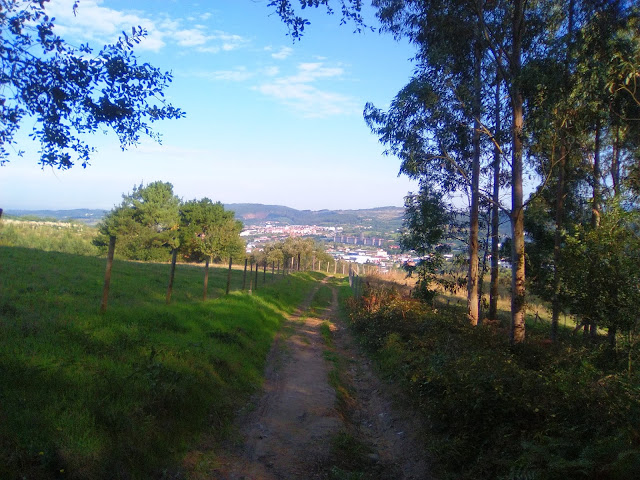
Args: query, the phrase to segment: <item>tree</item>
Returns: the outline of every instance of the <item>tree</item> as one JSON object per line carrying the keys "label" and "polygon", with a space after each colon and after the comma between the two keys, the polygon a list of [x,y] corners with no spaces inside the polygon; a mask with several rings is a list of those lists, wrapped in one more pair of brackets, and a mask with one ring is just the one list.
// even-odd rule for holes
{"label": "tree", "polygon": [[[380,120],[395,122],[399,119],[398,127],[388,128],[389,136],[384,136],[382,128],[371,128],[380,136],[383,143],[400,142],[414,145],[409,148],[413,161],[418,165],[419,175],[436,185],[443,186],[437,171],[444,168],[452,173],[449,183],[469,196],[468,260],[467,287],[467,310],[469,321],[474,325],[479,322],[479,231],[480,183],[482,152],[488,148],[483,92],[485,88],[487,63],[485,45],[476,11],[477,5],[470,1],[433,2],[425,1],[399,2],[395,0],[379,0],[374,2],[384,29],[390,31],[397,37],[407,37],[418,49],[418,73],[412,81],[422,83],[421,89],[425,94],[430,88],[432,95],[405,96],[399,114],[390,110],[386,119],[377,113],[368,105],[365,109],[365,117],[371,126],[372,121],[380,125]],[[403,125],[410,125],[411,135],[405,135]],[[412,139],[413,135],[421,138],[422,145]],[[405,102],[416,102],[415,106],[407,107]],[[403,164],[401,171],[408,173]],[[445,116],[438,112],[450,112]]]}
{"label": "tree", "polygon": [[190,259],[194,261],[205,261],[205,272],[203,297],[206,301],[209,272],[209,264],[211,260],[227,258],[244,254],[244,243],[239,235],[242,230],[242,222],[235,220],[233,211],[225,211],[223,205],[219,202],[214,203],[206,197],[200,200],[193,200],[185,203],[180,210],[180,243],[182,252]]}
{"label": "tree", "polygon": [[123,196],[123,202],[110,211],[98,227],[99,233],[95,243],[100,246],[106,246],[111,235],[116,236],[118,240],[118,251],[121,256],[132,260],[155,261],[167,261],[171,251],[178,246],[179,209],[181,201],[173,192],[173,186],[169,182],[155,181],[145,186],[141,184],[133,187],[133,192]]}
{"label": "tree", "polygon": [[[527,231],[533,241],[529,247],[528,268],[532,275],[532,285],[536,292],[552,303],[552,340],[557,336],[559,312],[571,305],[571,299],[561,282],[565,275],[562,268],[575,268],[563,260],[566,238],[572,236],[581,225],[589,222],[594,230],[600,223],[603,204],[612,196],[624,194],[624,166],[637,148],[626,132],[633,131],[634,103],[623,91],[610,91],[606,86],[616,75],[616,57],[632,55],[633,48],[628,39],[638,35],[633,26],[637,20],[636,13],[617,2],[582,2],[576,6],[569,0],[566,26],[546,54],[529,63],[524,72],[523,92],[528,99],[530,152],[540,175],[549,179],[537,192],[536,199],[528,208]],[[607,170],[612,176],[609,184],[605,178]],[[591,331],[595,336],[596,328],[592,322]]]}
{"label": "tree", "polygon": [[282,242],[265,245],[264,252],[267,262],[271,263],[278,266],[279,269],[281,265],[284,265],[284,261],[285,257],[282,246]]}
{"label": "tree", "polygon": [[302,262],[314,251],[314,242],[312,238],[293,237],[289,237],[284,242],[283,249],[286,262],[288,260],[292,262],[291,268],[295,265],[297,270],[303,269]]}
{"label": "tree", "polygon": [[442,255],[448,251],[449,247],[440,243],[446,235],[446,229],[451,221],[451,216],[447,207],[442,200],[442,196],[439,192],[431,190],[427,183],[422,183],[419,193],[405,196],[405,209],[404,226],[400,240],[400,245],[403,251],[415,251],[419,258],[416,264],[405,264],[404,268],[408,271],[409,275],[416,274],[418,278],[415,296],[431,304],[437,292],[432,288],[437,279],[436,274],[437,270],[441,268],[443,260]]}
{"label": "tree", "polygon": [[567,237],[565,251],[565,261],[573,267],[563,269],[565,283],[571,297],[571,310],[590,322],[619,331],[628,333],[635,329],[638,321],[637,306],[640,302],[640,239],[638,232],[640,217],[637,211],[628,211],[614,203],[603,207],[605,212],[598,228],[590,228],[589,224],[578,226],[575,234]]}
{"label": "tree", "polygon": [[[2,32],[0,51],[2,66],[0,77],[0,165],[10,160],[8,146],[16,145],[15,136],[21,124],[26,122],[34,124],[31,137],[40,143],[40,165],[69,169],[77,162],[86,167],[94,150],[82,138],[83,134],[111,129],[117,135],[122,148],[139,143],[142,134],[158,139],[150,124],[158,120],[182,117],[184,113],[161,98],[172,78],[170,73],[163,72],[147,63],[139,64],[132,49],[147,33],[140,27],[133,27],[130,35],[125,33],[115,44],[103,46],[97,53],[88,45],[72,46],[55,33],[54,19],[48,16],[46,8],[47,0],[0,0],[0,28]],[[79,8],[79,0],[74,3],[74,14]]]}

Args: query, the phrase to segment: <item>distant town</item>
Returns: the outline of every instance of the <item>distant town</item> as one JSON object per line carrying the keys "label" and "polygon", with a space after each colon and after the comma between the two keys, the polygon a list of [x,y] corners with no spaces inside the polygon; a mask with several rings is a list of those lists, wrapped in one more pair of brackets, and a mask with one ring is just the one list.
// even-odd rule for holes
{"label": "distant town", "polygon": [[[278,222],[265,222],[265,223],[246,226],[240,235],[247,241],[247,253],[260,250],[267,244],[284,240],[288,237],[314,237],[317,241],[326,245],[327,251],[333,258],[353,263],[374,265],[385,271],[393,267],[398,268],[407,262],[417,261],[419,259],[409,253],[401,253],[400,247],[394,239],[380,236],[367,236],[363,231],[359,235],[349,235],[343,234],[344,228],[313,225],[285,225]],[[446,254],[445,258],[452,260],[455,252]],[[366,230],[368,228],[360,226],[362,230]]]}

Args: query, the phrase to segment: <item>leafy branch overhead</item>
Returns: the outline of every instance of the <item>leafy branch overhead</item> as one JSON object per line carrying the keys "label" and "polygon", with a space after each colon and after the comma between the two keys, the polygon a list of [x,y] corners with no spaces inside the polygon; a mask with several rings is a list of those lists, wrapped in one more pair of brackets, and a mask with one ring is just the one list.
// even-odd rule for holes
{"label": "leafy branch overhead", "polygon": [[[361,13],[363,4],[362,0],[340,0],[333,2],[329,0],[299,0],[300,9],[325,7],[327,14],[335,14],[332,4],[338,4],[341,14],[341,24],[352,23],[356,26],[356,31],[360,31],[366,27],[363,17]],[[295,7],[295,0],[270,0],[268,4],[268,8],[275,8],[275,12],[289,29],[290,33],[294,40],[299,40],[303,35],[306,26],[310,25],[309,21],[298,13]]]}
{"label": "leafy branch overhead", "polygon": [[66,169],[78,162],[85,168],[94,149],[83,138],[84,134],[110,130],[115,132],[123,149],[139,143],[143,134],[159,141],[159,136],[150,126],[157,120],[183,117],[185,113],[165,101],[163,93],[172,80],[171,74],[160,70],[147,63],[139,64],[132,48],[145,37],[146,32],[141,26],[133,27],[130,34],[124,33],[117,42],[95,51],[87,44],[74,47],[55,34],[55,19],[47,15],[45,0],[22,2],[0,0],[0,26],[2,30],[0,86],[0,165],[9,162],[10,146],[18,144],[15,137],[22,123],[34,123],[30,138],[40,143],[40,165]]}

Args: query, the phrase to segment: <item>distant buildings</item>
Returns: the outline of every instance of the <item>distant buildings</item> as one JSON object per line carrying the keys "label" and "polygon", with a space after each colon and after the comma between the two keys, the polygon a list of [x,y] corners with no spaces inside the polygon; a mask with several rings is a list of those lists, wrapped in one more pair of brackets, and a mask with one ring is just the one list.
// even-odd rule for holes
{"label": "distant buildings", "polygon": [[382,247],[386,239],[381,238],[371,237],[364,237],[364,235],[356,236],[352,236],[340,235],[336,234],[334,237],[334,242],[339,243],[349,244],[356,245],[366,245],[373,246]]}

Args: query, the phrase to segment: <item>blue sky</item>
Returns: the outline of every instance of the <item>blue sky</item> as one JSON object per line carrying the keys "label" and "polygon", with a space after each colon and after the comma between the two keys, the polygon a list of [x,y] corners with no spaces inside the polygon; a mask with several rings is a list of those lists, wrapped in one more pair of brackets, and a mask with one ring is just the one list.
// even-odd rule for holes
{"label": "blue sky", "polygon": [[[284,205],[300,209],[367,208],[390,205],[401,206],[408,191],[417,190],[417,184],[397,175],[399,160],[382,155],[383,148],[365,124],[361,113],[367,100],[384,108],[412,74],[412,47],[395,42],[391,36],[370,32],[354,35],[352,25],[340,26],[339,14],[328,16],[322,11],[305,10],[312,23],[302,40],[294,43],[279,18],[267,8],[267,0],[223,0],[198,2],[163,0],[81,0],[76,18],[72,13],[73,0],[51,0],[48,8],[57,19],[57,32],[73,44],[88,42],[95,46],[110,42],[136,24],[148,29],[148,37],[135,49],[140,59],[173,73],[174,81],[165,93],[172,103],[186,111],[186,119],[158,122],[155,129],[163,135],[162,145],[146,139],[140,146],[122,152],[114,135],[98,135],[90,140],[98,149],[87,169],[77,166],[68,171],[41,169],[37,163],[37,144],[27,139],[28,127],[23,133],[20,147],[27,151],[23,158],[15,157],[0,170],[0,208],[18,209],[112,208],[134,185],[159,180],[172,182],[175,193],[186,200],[205,196],[224,203],[259,203]],[[364,12],[369,23],[376,22],[370,10]]]}

